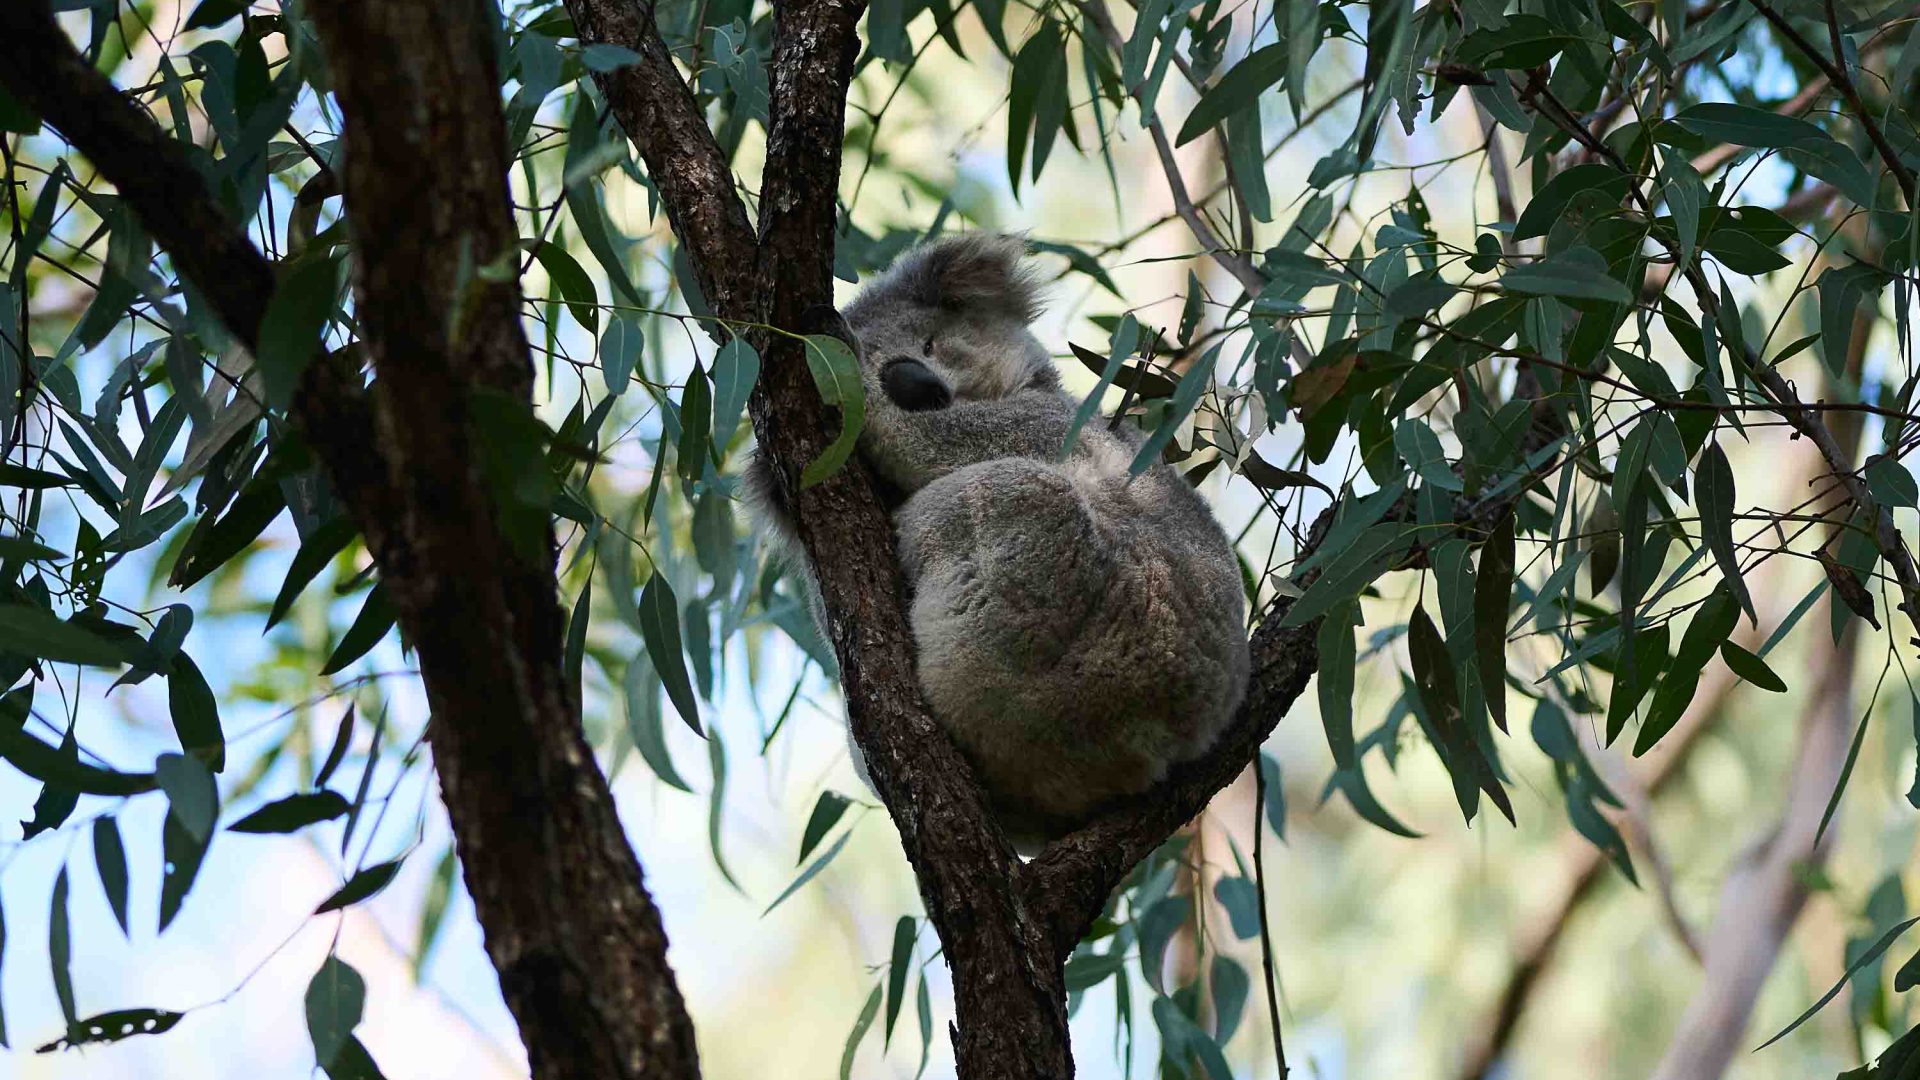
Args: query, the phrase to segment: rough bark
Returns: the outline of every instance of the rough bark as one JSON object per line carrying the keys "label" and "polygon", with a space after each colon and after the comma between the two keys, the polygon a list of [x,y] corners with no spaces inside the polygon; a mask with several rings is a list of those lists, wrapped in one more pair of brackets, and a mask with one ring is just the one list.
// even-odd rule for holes
{"label": "rough bark", "polygon": [[[512,247],[514,233],[505,180],[507,157],[484,8],[471,0],[442,5],[336,0],[315,5],[346,121],[345,196],[356,248],[358,324],[379,376],[377,392],[367,394],[354,374],[317,362],[303,382],[294,411],[365,535],[420,664],[433,714],[429,734],[468,885],[505,993],[538,1078],[678,1078],[698,1075],[692,1028],[665,960],[665,935],[579,722],[578,703],[564,676],[550,537],[532,551],[513,547],[484,477],[470,407],[476,389],[527,399],[532,374],[514,284],[483,285],[473,292],[456,335],[447,317],[458,289],[452,254],[467,243],[480,262]],[[76,55],[41,0],[0,10],[0,79],[101,168],[242,344],[255,343],[271,287],[272,269],[212,199],[178,148]]]}

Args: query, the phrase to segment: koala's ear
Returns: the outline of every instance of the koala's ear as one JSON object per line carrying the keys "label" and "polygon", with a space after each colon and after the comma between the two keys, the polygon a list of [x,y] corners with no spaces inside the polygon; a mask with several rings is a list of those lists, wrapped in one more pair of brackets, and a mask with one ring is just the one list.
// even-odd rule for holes
{"label": "koala's ear", "polygon": [[913,276],[922,299],[937,306],[1012,314],[1024,322],[1031,322],[1041,313],[1040,286],[1032,267],[1025,261],[1026,241],[1021,235],[976,233],[934,241],[913,254],[920,264]]}

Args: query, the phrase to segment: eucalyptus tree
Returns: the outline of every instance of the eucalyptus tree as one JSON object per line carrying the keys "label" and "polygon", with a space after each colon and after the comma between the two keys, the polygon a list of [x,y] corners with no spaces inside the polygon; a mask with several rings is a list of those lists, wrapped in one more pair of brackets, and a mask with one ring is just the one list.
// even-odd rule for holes
{"label": "eucalyptus tree", "polygon": [[[1082,992],[1113,979],[1127,1030],[1134,995],[1149,1001],[1166,1074],[1228,1076],[1220,1044],[1274,982],[1229,958],[1169,979],[1167,943],[1215,902],[1251,937],[1266,911],[1253,865],[1194,896],[1182,825],[1251,767],[1270,826],[1282,828],[1277,766],[1259,747],[1312,682],[1335,769],[1325,786],[1382,830],[1409,833],[1373,792],[1364,766],[1422,741],[1447,769],[1464,821],[1516,816],[1504,754],[1527,738],[1552,760],[1568,820],[1625,876],[1636,874],[1596,743],[1647,753],[1672,735],[1710,665],[1769,691],[1786,685],[1765,657],[1828,592],[1831,634],[1872,638],[1903,671],[1920,579],[1895,515],[1916,505],[1909,289],[1919,246],[1910,12],[1871,3],[1305,3],[881,0],[479,2],[202,0],[196,5],[17,0],[0,9],[0,120],[11,231],[0,304],[3,758],[42,785],[23,842],[85,829],[122,927],[129,901],[118,805],[164,797],[162,928],[188,899],[203,855],[222,833],[356,827],[386,734],[379,680],[342,677],[393,633],[410,653],[433,716],[404,760],[434,770],[499,985],[539,1077],[694,1077],[696,1042],[639,863],[614,811],[585,687],[599,676],[626,701],[627,744],[666,785],[687,788],[661,738],[669,711],[708,739],[716,793],[727,750],[703,719],[730,642],[785,636],[833,676],[953,977],[961,1076],[1071,1076],[1067,1018]],[[1255,670],[1243,710],[1218,746],[1028,862],[1015,856],[917,690],[884,507],[853,448],[864,409],[847,348],[819,330],[836,280],[873,272],[920,236],[963,224],[951,182],[889,157],[888,105],[935,53],[989,70],[1005,86],[1005,163],[1014,193],[1069,153],[1112,162],[1120,140],[1147,137],[1195,254],[1179,319],[1108,318],[1105,347],[1072,349],[1106,399],[1197,485],[1252,485],[1274,545],[1243,552]],[[323,651],[296,655],[339,719],[326,739],[307,712],[254,761],[230,760],[209,648],[188,645],[197,603],[142,600],[141,565],[176,589],[239,579],[283,516],[299,538],[271,599],[219,615],[273,628],[326,576],[359,608]],[[100,765],[69,696],[82,668],[165,682],[177,747],[140,771]],[[783,481],[826,603],[822,641],[793,586],[736,523],[745,416]],[[365,981],[331,957],[306,991],[317,1062],[334,1077],[379,1075],[357,1037]],[[1817,482],[1790,506],[1755,505],[1726,448],[1784,427],[1820,456]],[[87,1016],[72,998],[62,870],[48,952],[68,1028],[49,1049],[165,1032],[183,1014],[159,1007]],[[1035,253],[1099,290],[1144,234],[1118,229],[1104,247],[1036,238]],[[904,1010],[918,929],[909,916],[848,1044]],[[1811,556],[1824,576],[1799,604],[1775,612],[1748,582],[1761,564]],[[1353,671],[1383,651],[1406,671],[1384,720],[1357,727]],[[1465,160],[1401,161],[1445,115],[1471,117],[1485,136]],[[1302,131],[1340,131],[1298,192],[1274,190],[1272,161]],[[405,856],[357,863],[317,915],[361,902],[391,882]],[[909,216],[859,199],[874,169],[927,192],[938,209]],[[830,861],[845,796],[821,795],[798,888]],[[1456,168],[1485,177],[1491,216],[1425,195]],[[236,815],[283,754],[301,758],[297,791]],[[1221,182],[1189,187],[1179,151],[1196,140],[1217,150]],[[609,200],[615,187],[644,191],[651,231]],[[363,742],[368,763],[351,798],[334,771]],[[608,479],[622,445],[641,456],[640,484]],[[684,371],[660,360],[668,331],[688,336]],[[1807,852],[1848,783],[1848,757]],[[1901,1038],[1880,1066],[1890,1076],[1914,1044]],[[1854,957],[1870,964],[1908,922]],[[883,90],[851,115],[851,86]]]}

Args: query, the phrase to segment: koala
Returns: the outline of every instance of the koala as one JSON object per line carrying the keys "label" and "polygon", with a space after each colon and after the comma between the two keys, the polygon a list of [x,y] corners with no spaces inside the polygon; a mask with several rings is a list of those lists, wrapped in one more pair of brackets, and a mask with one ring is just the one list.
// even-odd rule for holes
{"label": "koala", "polygon": [[[918,682],[931,712],[971,764],[999,823],[1025,855],[1079,826],[1106,804],[1155,785],[1172,765],[1210,748],[1241,703],[1249,671],[1242,578],[1229,543],[1204,502],[1175,471],[1160,462],[1131,479],[1128,470],[1143,436],[1090,418],[1063,459],[1062,452],[1078,403],[1062,390],[1050,356],[1028,328],[1039,312],[1039,292],[1019,237],[972,234],[923,243],[865,286],[844,312],[843,330],[860,359],[868,413],[857,447],[891,505],[900,569],[909,588]],[[797,553],[791,521],[765,457],[757,455],[748,473],[748,496],[764,529]]]}

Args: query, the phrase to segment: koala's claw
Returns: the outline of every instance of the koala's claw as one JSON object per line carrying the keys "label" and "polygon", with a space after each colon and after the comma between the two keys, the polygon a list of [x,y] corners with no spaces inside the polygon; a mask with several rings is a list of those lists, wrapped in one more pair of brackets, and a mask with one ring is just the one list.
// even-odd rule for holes
{"label": "koala's claw", "polygon": [[882,369],[880,377],[883,390],[894,404],[907,411],[927,411],[945,408],[952,402],[952,392],[943,380],[925,364],[913,358],[902,357],[888,361]]}

